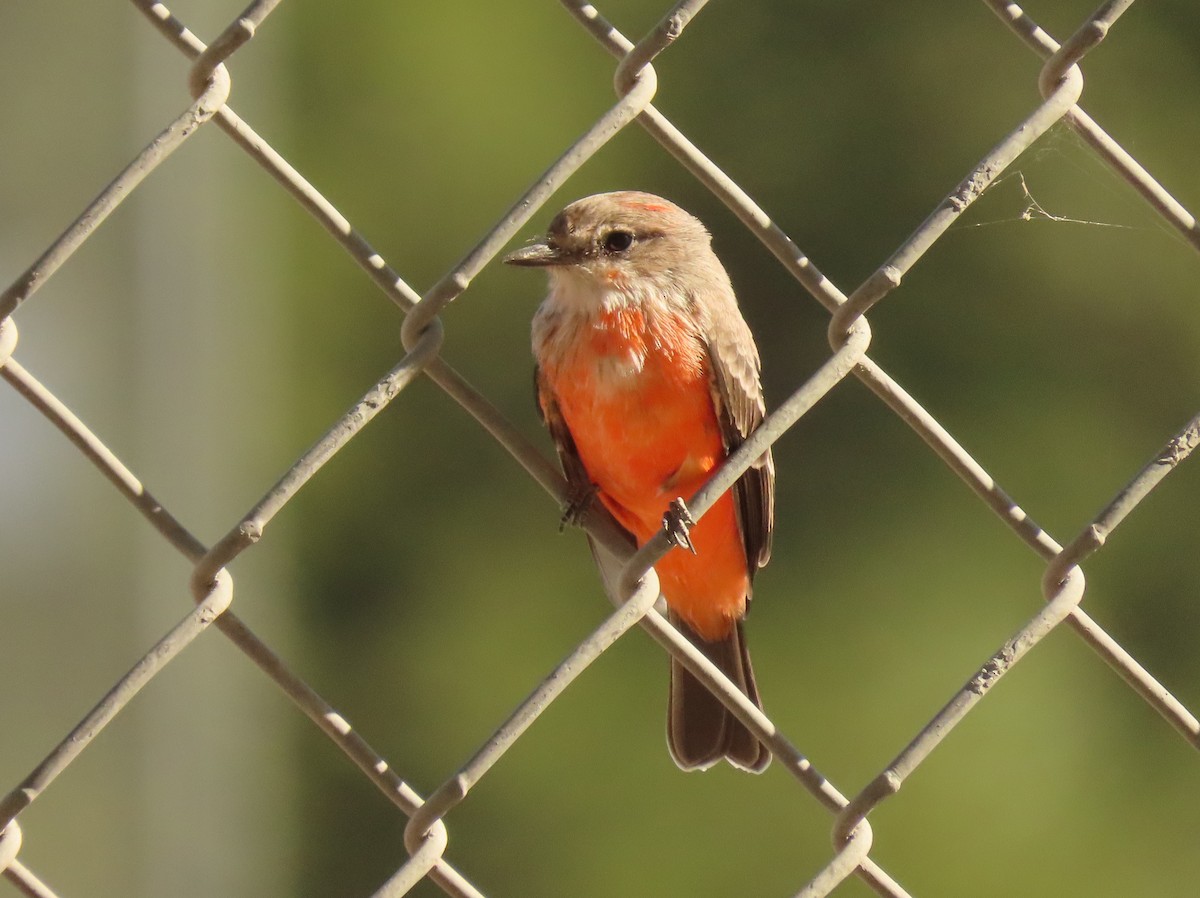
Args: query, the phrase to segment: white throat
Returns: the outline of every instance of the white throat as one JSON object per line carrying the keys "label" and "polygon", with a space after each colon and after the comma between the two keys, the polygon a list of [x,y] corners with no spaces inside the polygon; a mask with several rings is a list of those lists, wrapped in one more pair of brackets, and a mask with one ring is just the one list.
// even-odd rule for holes
{"label": "white throat", "polygon": [[[565,269],[551,269],[550,290],[534,317],[531,336],[535,356],[553,364],[560,363],[576,349],[594,330],[601,316],[630,307],[646,308],[646,303],[636,290],[630,292],[627,282],[623,285],[582,272]],[[599,385],[613,387],[627,385],[643,370],[646,359],[646,350],[627,347],[618,353],[595,356],[596,374]]]}

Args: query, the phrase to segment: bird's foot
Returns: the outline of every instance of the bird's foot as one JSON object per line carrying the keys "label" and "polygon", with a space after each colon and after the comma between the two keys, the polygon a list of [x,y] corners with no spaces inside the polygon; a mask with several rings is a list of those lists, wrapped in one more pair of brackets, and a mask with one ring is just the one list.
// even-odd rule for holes
{"label": "bird's foot", "polygon": [[598,489],[596,485],[589,483],[572,491],[563,508],[558,528],[560,533],[569,525],[578,526],[597,495]]}
{"label": "bird's foot", "polygon": [[663,517],[663,530],[669,543],[676,547],[683,548],[695,555],[697,551],[690,537],[690,528],[696,524],[682,498],[676,498],[671,503]]}

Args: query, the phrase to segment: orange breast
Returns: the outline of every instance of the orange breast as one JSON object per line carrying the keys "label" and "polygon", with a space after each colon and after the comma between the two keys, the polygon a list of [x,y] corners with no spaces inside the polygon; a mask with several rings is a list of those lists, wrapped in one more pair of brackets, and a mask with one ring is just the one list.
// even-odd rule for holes
{"label": "orange breast", "polygon": [[[641,309],[621,309],[603,314],[573,335],[574,343],[554,370],[542,368],[585,466],[606,507],[642,544],[659,531],[668,504],[677,497],[689,498],[726,457],[710,390],[707,354],[701,341],[683,318],[670,316],[647,321]],[[655,566],[667,603],[707,640],[721,639],[744,613],[749,583],[744,548],[731,496],[728,492],[698,521],[691,534],[698,555],[674,548]]]}

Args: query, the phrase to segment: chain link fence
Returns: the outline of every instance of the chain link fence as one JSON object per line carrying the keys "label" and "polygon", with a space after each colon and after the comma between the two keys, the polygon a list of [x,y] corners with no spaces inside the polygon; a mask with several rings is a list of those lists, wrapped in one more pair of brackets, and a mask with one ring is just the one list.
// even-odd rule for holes
{"label": "chain link fence", "polygon": [[[826,277],[764,210],[652,104],[660,82],[655,60],[681,39],[706,2],[686,0],[668,9],[661,22],[636,42],[622,35],[592,4],[563,0],[562,5],[615,60],[616,101],[556,160],[473,247],[424,294],[414,290],[330,202],[228,105],[232,83],[224,62],[245,49],[280,1],[254,2],[207,46],[161,3],[132,0],[152,28],[192,62],[188,85],[194,97],[0,296],[0,370],[6,383],[58,430],[139,513],[161,541],[188,560],[193,607],[151,645],[128,673],[115,681],[79,724],[0,799],[0,866],[7,881],[28,896],[56,894],[23,859],[21,815],[79,758],[142,690],[193,643],[215,631],[234,645],[408,818],[404,856],[376,896],[402,895],[429,881],[455,897],[485,894],[471,880],[472,858],[455,855],[453,833],[455,810],[527,732],[531,724],[608,648],[639,627],[696,673],[768,745],[780,766],[830,815],[834,846],[824,867],[793,870],[796,896],[826,896],[854,876],[879,895],[906,896],[904,863],[883,867],[872,853],[874,838],[888,829],[870,820],[1007,672],[1056,629],[1068,629],[1100,657],[1191,746],[1200,749],[1200,722],[1081,606],[1085,593],[1084,565],[1139,503],[1200,443],[1200,415],[1184,422],[1150,459],[1084,528],[1060,541],[1039,527],[976,459],[871,356],[872,334],[866,315],[889,295],[984,191],[1011,170],[1014,160],[1062,122],[1068,125],[1107,167],[1124,179],[1184,242],[1200,251],[1200,231],[1192,214],[1081,107],[1084,57],[1106,37],[1133,0],[1106,2],[1059,43],[1014,3],[984,0],[1002,26],[1043,60],[1038,81],[1042,100],[983,157],[876,270],[854,289],[843,290]],[[440,315],[507,246],[553,212],[542,205],[613,137],[631,125],[642,128],[722,202],[829,314],[829,356],[773,410],[753,436],[688,504],[698,516],[761,454],[846,378],[858,378],[1044,564],[1042,608],[1019,627],[864,787],[847,790],[823,775],[788,735],[800,724],[769,718],[748,703],[656,610],[657,584],[651,566],[669,547],[661,537],[630,556],[621,533],[596,504],[581,523],[592,537],[623,560],[623,572],[610,587],[616,610],[570,652],[509,716],[497,708],[495,730],[478,734],[482,749],[449,764],[443,784],[421,796],[278,651],[253,632],[234,611],[233,561],[253,549],[303,486],[418,378],[427,377],[470,414],[555,501],[564,502],[567,490],[555,464],[441,356],[454,333]],[[405,353],[325,434],[210,546],[148,491],[136,475],[76,414],[21,363],[15,314],[92,237],[112,212],[192,137],[217,128],[301,205],[404,315],[401,332]]]}

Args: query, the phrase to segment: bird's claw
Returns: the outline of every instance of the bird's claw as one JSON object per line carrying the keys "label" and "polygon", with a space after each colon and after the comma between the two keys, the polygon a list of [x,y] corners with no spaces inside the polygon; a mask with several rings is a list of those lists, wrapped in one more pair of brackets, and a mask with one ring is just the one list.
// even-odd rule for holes
{"label": "bird's claw", "polygon": [[569,525],[574,526],[578,525],[588,510],[597,493],[597,487],[591,483],[577,489],[572,492],[563,508],[558,527],[560,534]]}
{"label": "bird's claw", "polygon": [[695,555],[697,551],[690,537],[690,528],[696,524],[682,498],[676,498],[671,503],[663,517],[663,530],[669,543],[674,546],[685,549]]}

